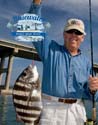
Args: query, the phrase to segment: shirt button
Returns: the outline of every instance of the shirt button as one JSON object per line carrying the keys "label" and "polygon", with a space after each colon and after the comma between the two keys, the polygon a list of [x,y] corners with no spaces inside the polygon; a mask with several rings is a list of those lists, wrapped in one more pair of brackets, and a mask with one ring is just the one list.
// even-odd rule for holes
{"label": "shirt button", "polygon": [[72,77],[72,74],[70,74],[70,77]]}
{"label": "shirt button", "polygon": [[70,85],[68,88],[69,89],[71,89]]}

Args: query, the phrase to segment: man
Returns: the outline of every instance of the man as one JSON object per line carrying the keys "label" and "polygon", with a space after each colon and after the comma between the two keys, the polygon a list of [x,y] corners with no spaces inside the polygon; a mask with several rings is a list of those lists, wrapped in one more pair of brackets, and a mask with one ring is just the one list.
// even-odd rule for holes
{"label": "man", "polygon": [[[93,77],[89,74],[91,74],[91,67],[90,62],[87,58],[79,48],[84,39],[85,35],[86,35],[85,28],[83,21],[79,19],[74,19],[74,18],[68,20],[64,28],[63,36],[64,38],[64,45],[62,46],[57,43],[53,40],[47,40],[47,36],[46,35],[45,40],[36,42],[32,42],[35,47],[43,63],[43,72],[42,89],[42,93],[44,93],[43,107],[42,116],[40,120],[40,124],[43,125],[83,125],[86,120],[86,114],[82,99],[91,99],[92,95],[90,91],[97,90],[98,88],[98,79],[97,77]],[[41,0],[34,0],[30,10],[29,12],[36,13],[37,11],[37,15],[39,12]]]}

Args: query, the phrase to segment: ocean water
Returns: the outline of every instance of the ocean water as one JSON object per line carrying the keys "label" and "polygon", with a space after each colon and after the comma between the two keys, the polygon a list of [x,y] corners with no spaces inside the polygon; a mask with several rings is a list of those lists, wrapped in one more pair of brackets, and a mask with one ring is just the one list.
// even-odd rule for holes
{"label": "ocean water", "polygon": [[[11,94],[10,96],[6,95],[7,96],[1,96],[0,94],[0,125],[22,125],[24,124],[16,121],[16,116],[15,109],[13,105],[13,100]],[[86,110],[87,112],[87,117],[90,118],[91,118],[92,112],[92,102],[90,101],[84,101]],[[96,103],[96,108],[97,120],[98,122],[98,103]]]}
{"label": "ocean water", "polygon": [[15,109],[14,109],[12,96],[0,96],[0,125],[21,125],[23,124],[16,121],[16,116]]}

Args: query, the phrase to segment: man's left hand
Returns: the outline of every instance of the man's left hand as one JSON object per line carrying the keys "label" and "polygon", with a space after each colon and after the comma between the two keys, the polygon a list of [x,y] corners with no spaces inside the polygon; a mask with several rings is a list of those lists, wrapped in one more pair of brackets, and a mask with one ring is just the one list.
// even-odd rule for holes
{"label": "man's left hand", "polygon": [[91,91],[94,91],[98,90],[98,77],[94,77],[90,76],[89,79],[89,87]]}

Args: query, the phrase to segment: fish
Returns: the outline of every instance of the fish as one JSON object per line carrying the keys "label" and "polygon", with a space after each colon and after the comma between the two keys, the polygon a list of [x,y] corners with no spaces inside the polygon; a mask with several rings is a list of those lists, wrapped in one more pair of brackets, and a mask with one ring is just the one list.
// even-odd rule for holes
{"label": "fish", "polygon": [[40,78],[36,65],[31,65],[31,64],[27,67],[26,67],[18,77],[15,82],[13,89],[12,96],[13,94],[13,103],[15,108],[16,114],[21,121],[25,123],[25,125],[38,125],[38,124],[40,120],[42,109],[43,106],[42,105],[41,89],[41,85]]}

